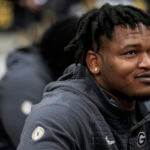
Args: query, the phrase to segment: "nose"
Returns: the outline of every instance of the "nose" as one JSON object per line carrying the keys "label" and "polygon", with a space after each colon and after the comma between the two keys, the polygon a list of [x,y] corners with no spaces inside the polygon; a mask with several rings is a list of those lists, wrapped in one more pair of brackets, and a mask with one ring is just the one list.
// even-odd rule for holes
{"label": "nose", "polygon": [[146,53],[144,53],[140,60],[139,64],[139,68],[146,69],[150,69],[150,54]]}

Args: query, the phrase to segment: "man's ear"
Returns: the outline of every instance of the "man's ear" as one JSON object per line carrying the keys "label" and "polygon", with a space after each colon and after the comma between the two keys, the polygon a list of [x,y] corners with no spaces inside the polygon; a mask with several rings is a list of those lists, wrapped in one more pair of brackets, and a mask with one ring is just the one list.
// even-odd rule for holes
{"label": "man's ear", "polygon": [[88,51],[86,57],[86,63],[88,68],[93,75],[97,75],[101,73],[101,56],[94,52],[95,51],[89,50]]}

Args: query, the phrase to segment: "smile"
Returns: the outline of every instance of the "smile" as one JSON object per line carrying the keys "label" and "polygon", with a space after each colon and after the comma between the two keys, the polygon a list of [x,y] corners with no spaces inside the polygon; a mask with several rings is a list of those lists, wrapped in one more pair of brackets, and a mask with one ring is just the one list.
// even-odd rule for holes
{"label": "smile", "polygon": [[140,74],[136,76],[135,75],[135,79],[137,79],[141,82],[145,83],[150,84],[150,73],[144,73]]}

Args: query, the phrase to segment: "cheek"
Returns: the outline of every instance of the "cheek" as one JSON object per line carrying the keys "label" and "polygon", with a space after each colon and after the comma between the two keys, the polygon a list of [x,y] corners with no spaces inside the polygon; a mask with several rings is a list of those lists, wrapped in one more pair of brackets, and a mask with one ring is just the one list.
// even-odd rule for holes
{"label": "cheek", "polygon": [[104,65],[106,73],[105,71],[105,73],[110,77],[115,79],[116,77],[116,80],[122,79],[125,80],[125,79],[128,80],[132,80],[135,68],[135,66],[133,62],[125,61],[121,59],[112,59],[114,60],[110,60],[108,63],[104,63],[107,65]]}

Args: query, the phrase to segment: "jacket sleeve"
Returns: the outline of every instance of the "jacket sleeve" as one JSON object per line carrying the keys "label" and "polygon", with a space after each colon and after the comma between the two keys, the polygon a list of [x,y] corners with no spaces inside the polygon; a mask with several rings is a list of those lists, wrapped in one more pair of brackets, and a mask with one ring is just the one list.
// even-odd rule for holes
{"label": "jacket sleeve", "polygon": [[78,141],[80,141],[80,129],[81,123],[78,115],[66,106],[61,104],[54,104],[52,105],[43,107],[38,109],[30,114],[26,121],[22,134],[21,138],[20,143],[17,150],[78,150],[80,149],[80,145]]}

